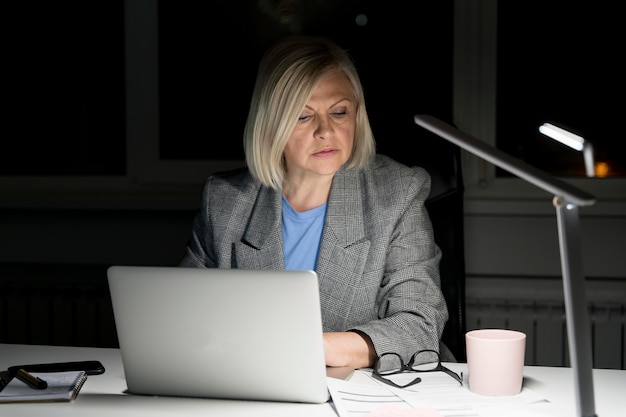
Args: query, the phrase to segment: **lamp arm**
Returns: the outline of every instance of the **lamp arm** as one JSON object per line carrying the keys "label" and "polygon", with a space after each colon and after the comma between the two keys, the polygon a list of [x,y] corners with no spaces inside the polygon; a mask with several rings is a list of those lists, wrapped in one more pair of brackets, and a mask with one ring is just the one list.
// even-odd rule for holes
{"label": "lamp arm", "polygon": [[553,204],[556,209],[565,304],[570,361],[575,378],[575,392],[579,417],[596,417],[593,382],[592,363],[592,354],[588,308],[585,295],[583,270],[579,231],[579,221],[578,206],[588,206],[595,203],[595,198],[591,195],[493,147],[431,116],[425,115],[415,115],[414,120],[418,125],[501,168],[506,170],[554,195]]}
{"label": "lamp arm", "polygon": [[524,162],[470,135],[465,133],[438,119],[427,115],[415,115],[415,123],[443,138],[495,165],[512,173],[546,191],[554,195],[558,195],[579,206],[588,206],[595,204],[595,197],[578,188],[556,178],[539,169]]}
{"label": "lamp arm", "polygon": [[563,283],[570,363],[574,373],[575,391],[579,416],[586,417],[595,417],[594,402],[594,395],[592,375],[592,354],[589,319],[585,293],[582,260],[582,253],[580,244],[578,207],[573,204],[569,204],[561,198],[555,197],[553,202],[557,215],[561,264],[563,275]]}
{"label": "lamp arm", "polygon": [[586,173],[586,177],[595,177],[595,162],[593,145],[589,141],[585,141],[583,145],[583,155]]}

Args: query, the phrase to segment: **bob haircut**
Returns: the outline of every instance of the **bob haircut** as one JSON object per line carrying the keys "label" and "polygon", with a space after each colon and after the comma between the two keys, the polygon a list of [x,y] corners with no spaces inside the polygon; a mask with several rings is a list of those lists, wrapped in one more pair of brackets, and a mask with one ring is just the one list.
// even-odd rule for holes
{"label": "bob haircut", "polygon": [[324,77],[337,71],[344,71],[352,86],[356,108],[356,122],[352,152],[344,167],[360,169],[368,165],[375,156],[375,143],[365,106],[364,93],[359,76],[352,60],[346,51],[327,38],[307,36],[290,36],[282,39],[265,53],[260,62],[244,132],[244,148],[247,165],[252,175],[264,185],[275,189],[280,190],[286,175],[283,151],[302,111],[316,86]]}

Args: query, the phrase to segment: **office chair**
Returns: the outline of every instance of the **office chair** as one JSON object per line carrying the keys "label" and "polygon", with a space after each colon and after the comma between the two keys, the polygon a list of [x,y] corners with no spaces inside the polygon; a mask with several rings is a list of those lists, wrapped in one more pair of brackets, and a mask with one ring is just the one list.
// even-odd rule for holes
{"label": "office chair", "polygon": [[434,228],[435,240],[443,254],[440,264],[441,288],[448,307],[449,317],[444,329],[442,340],[460,363],[466,361],[465,343],[466,320],[465,287],[464,227],[463,216],[463,200],[464,188],[462,176],[460,148],[428,132],[422,132],[416,126],[415,137],[415,152],[406,152],[406,149],[391,150],[380,152],[408,165],[422,166],[430,173],[432,182],[430,196],[425,203]]}

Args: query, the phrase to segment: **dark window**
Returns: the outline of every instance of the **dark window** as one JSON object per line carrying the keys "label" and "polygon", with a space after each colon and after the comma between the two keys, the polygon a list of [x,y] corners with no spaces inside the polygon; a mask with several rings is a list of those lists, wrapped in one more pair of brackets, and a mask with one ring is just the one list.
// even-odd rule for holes
{"label": "dark window", "polygon": [[6,43],[13,50],[3,64],[13,76],[4,83],[8,83],[13,99],[5,98],[5,108],[9,109],[0,157],[0,175],[123,175],[125,171],[125,127],[123,1],[71,1],[67,2],[42,2],[12,16],[14,29]]}
{"label": "dark window", "polygon": [[[550,122],[580,135],[591,142],[595,151],[596,173],[600,164],[609,169],[607,176],[626,176],[626,156],[621,150],[623,135],[621,123],[623,106],[620,101],[626,93],[624,81],[626,70],[623,60],[623,44],[626,35],[619,10],[609,3],[591,7],[589,2],[552,1],[548,2],[531,1],[521,4],[514,2],[498,2],[497,147],[557,176],[585,177],[585,167],[582,154],[559,143],[538,132],[538,127],[545,122]],[[502,170],[497,175],[510,175]]]}
{"label": "dark window", "polygon": [[[453,1],[407,2],[395,7],[373,0],[288,0],[280,1],[248,0],[242,1],[183,2],[159,1],[159,147],[161,160],[210,160],[243,159],[242,134],[257,66],[261,54],[276,38],[292,33],[327,35],[349,50],[357,65],[366,91],[366,100],[379,151],[401,160],[425,132],[413,123],[415,113],[427,113],[452,122]],[[15,48],[6,64],[14,75],[7,81],[16,94],[5,102],[11,110],[0,159],[0,175],[125,175],[126,163],[124,1],[75,1],[45,4],[25,10],[16,17],[18,30],[9,44]]]}
{"label": "dark window", "polygon": [[299,33],[330,36],[350,52],[358,67],[365,90],[367,106],[379,151],[403,160],[407,157],[406,149],[413,147],[422,131],[412,121],[416,113],[429,113],[451,122],[452,108],[453,1],[406,2],[390,8],[389,3],[370,0],[286,1],[211,2],[189,2],[182,8],[179,2],[159,1],[160,151],[162,159],[243,159],[242,135],[258,62],[263,51],[279,37],[292,33]]}

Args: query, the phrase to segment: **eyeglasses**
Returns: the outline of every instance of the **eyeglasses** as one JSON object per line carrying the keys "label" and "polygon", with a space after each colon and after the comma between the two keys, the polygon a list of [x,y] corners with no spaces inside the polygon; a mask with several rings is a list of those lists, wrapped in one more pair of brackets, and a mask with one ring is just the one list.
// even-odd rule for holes
{"label": "eyeglasses", "polygon": [[372,374],[374,378],[390,385],[400,388],[405,388],[421,382],[421,378],[417,377],[408,383],[403,385],[398,384],[387,377],[388,376],[408,372],[429,372],[442,371],[453,378],[462,385],[463,383],[463,374],[457,374],[441,364],[439,353],[433,350],[422,350],[415,353],[406,365],[398,353],[385,353],[380,356],[375,365]]}

